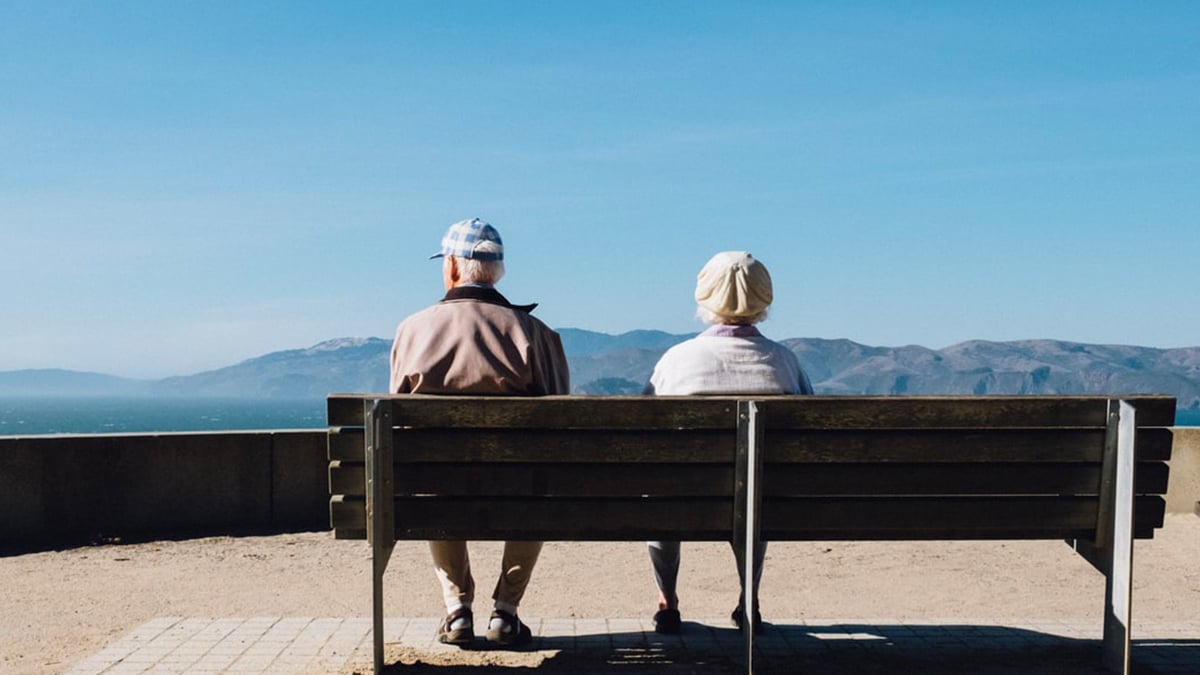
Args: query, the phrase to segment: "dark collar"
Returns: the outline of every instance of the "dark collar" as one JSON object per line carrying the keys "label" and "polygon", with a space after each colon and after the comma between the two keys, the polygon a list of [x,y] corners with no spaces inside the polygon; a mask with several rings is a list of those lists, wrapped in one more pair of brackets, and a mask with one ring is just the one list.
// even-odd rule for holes
{"label": "dark collar", "polygon": [[537,307],[537,303],[525,305],[515,305],[511,303],[501,294],[493,288],[470,286],[460,286],[449,289],[441,302],[457,300],[473,300],[493,304],[528,313]]}

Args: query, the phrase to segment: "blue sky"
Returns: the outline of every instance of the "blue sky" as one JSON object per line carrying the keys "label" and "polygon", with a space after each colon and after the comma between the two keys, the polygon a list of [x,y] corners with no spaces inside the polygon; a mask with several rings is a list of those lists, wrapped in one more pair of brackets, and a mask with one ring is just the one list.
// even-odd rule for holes
{"label": "blue sky", "polygon": [[536,314],[551,325],[620,333],[633,328],[698,331],[691,294],[696,272],[718,250],[748,250],[766,263],[776,282],[776,301],[762,330],[771,337],[846,338],[871,345],[944,347],[961,341],[1041,338],[1165,347],[1200,346],[1200,3],[1126,3],[280,2],[1,2],[0,12],[0,370],[58,367],[140,377],[188,374],[340,336],[390,337],[398,320],[441,297],[440,266],[426,259],[451,221],[477,216],[496,224],[505,240],[509,273],[500,287],[515,302],[541,302]]}

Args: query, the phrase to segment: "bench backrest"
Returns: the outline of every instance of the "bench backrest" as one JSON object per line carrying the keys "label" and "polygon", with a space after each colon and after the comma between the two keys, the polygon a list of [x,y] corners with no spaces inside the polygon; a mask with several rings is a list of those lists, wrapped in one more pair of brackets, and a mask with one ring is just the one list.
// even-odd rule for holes
{"label": "bench backrest", "polygon": [[[1097,396],[914,397],[455,397],[355,395],[329,396],[331,521],[338,538],[366,538],[367,444],[391,454],[391,476],[380,470],[378,480],[393,480],[396,539],[730,540],[747,477],[745,401],[754,400],[761,465],[761,533],[766,540],[883,539],[1093,539],[1104,503],[1105,461],[1112,461],[1111,399]],[[1135,537],[1148,537],[1162,524],[1175,400],[1165,396],[1121,397],[1136,408]],[[371,432],[365,410],[376,404],[389,432]]]}

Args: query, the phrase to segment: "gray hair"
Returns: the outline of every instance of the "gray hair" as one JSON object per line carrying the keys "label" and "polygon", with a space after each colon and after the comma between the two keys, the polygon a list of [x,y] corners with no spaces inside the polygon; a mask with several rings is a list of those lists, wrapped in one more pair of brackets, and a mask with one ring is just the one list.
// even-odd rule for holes
{"label": "gray hair", "polygon": [[703,322],[712,325],[754,325],[766,319],[768,314],[767,308],[753,315],[736,317],[723,316],[702,306],[698,306],[696,312],[696,317]]}
{"label": "gray hair", "polygon": [[[505,272],[504,260],[482,260],[469,258],[455,257],[463,281],[469,283],[478,283],[494,285],[502,278]],[[476,245],[475,251],[482,253],[494,253],[499,247],[492,241],[482,241]]]}

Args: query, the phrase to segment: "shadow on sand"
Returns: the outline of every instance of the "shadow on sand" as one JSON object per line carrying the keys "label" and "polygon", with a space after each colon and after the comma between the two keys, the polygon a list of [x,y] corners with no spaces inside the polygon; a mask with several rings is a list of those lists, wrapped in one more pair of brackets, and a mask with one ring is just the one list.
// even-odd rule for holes
{"label": "shadow on sand", "polygon": [[[885,674],[912,673],[943,675],[970,673],[989,675],[1087,675],[1103,673],[1100,640],[1072,638],[1020,628],[990,625],[876,625],[854,624],[804,625],[769,624],[767,633],[756,640],[755,673]],[[481,640],[471,649],[443,651],[411,649],[389,650],[387,673],[393,675],[427,672],[443,675],[490,674],[527,672],[642,675],[665,673],[669,675],[743,673],[742,638],[738,631],[685,622],[681,636],[661,636],[653,633],[621,632],[538,638],[526,652],[491,650]],[[1134,673],[1149,675],[1200,673],[1200,638],[1196,639],[1135,640],[1133,649]]]}

